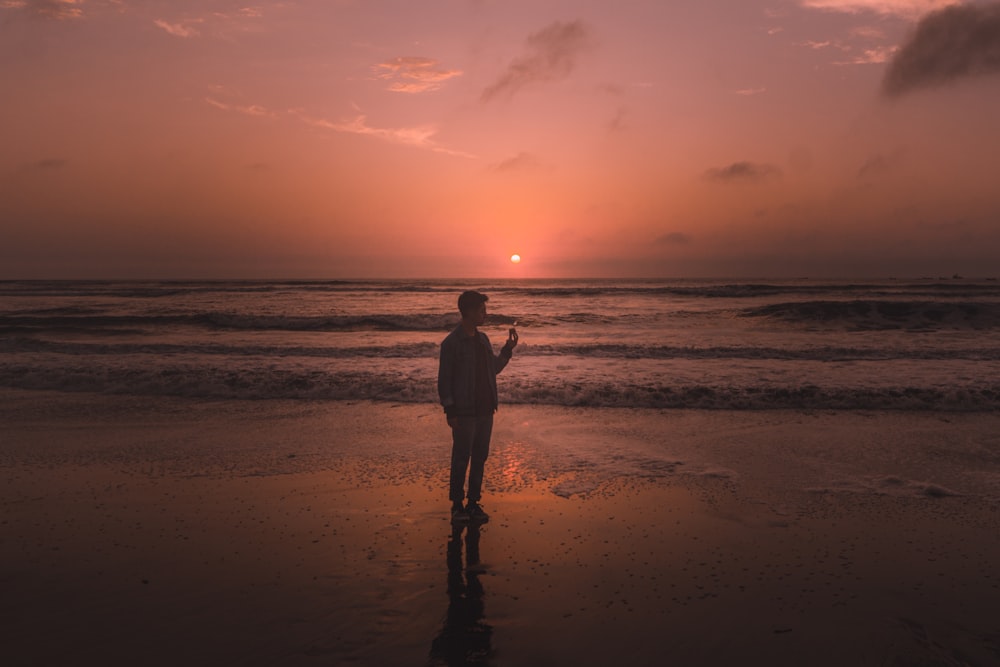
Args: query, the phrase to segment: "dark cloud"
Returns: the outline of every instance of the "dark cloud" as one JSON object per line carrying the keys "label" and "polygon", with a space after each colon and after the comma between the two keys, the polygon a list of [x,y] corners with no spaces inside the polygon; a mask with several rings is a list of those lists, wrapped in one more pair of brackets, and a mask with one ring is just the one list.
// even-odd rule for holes
{"label": "dark cloud", "polygon": [[44,172],[53,172],[64,169],[69,164],[67,160],[59,158],[46,158],[31,162],[22,163],[18,171],[23,174],[30,174]]}
{"label": "dark cloud", "polygon": [[891,172],[899,165],[903,157],[903,151],[899,150],[889,155],[881,154],[877,154],[869,158],[865,162],[859,169],[857,176],[862,179],[872,177]]}
{"label": "dark cloud", "polygon": [[60,169],[66,166],[67,162],[65,159],[55,158],[46,158],[30,164],[28,165],[29,169],[47,171]]}
{"label": "dark cloud", "polygon": [[929,14],[918,23],[915,30],[891,60],[882,83],[883,94],[890,97],[898,96],[916,89],[937,86],[972,76],[1000,73],[1000,4],[985,5],[957,5]]}
{"label": "dark cloud", "polygon": [[619,97],[623,96],[625,93],[625,88],[619,84],[609,83],[598,86],[598,90],[609,95]]}
{"label": "dark cloud", "polygon": [[888,171],[890,167],[889,162],[883,155],[877,155],[868,159],[860,168],[857,174],[858,178],[864,178],[870,176],[879,174]]}
{"label": "dark cloud", "polygon": [[708,169],[704,175],[707,180],[720,183],[745,182],[758,182],[780,175],[780,169],[772,165],[754,163],[746,161],[739,161],[725,167]]}
{"label": "dark cloud", "polygon": [[577,58],[591,43],[589,29],[580,21],[567,22],[556,22],[529,36],[526,41],[525,53],[511,62],[502,75],[483,91],[481,99],[487,102],[499,97],[511,97],[525,86],[534,83],[554,81],[566,78],[575,68]]}
{"label": "dark cloud", "polygon": [[670,232],[655,239],[655,244],[684,245],[688,245],[693,241],[693,237],[687,234],[680,232]]}
{"label": "dark cloud", "polygon": [[519,154],[492,166],[493,170],[500,173],[509,172],[527,171],[539,169],[542,165],[538,158],[533,154],[526,152],[520,152]]}
{"label": "dark cloud", "polygon": [[607,123],[607,128],[609,132],[615,132],[623,130],[627,127],[626,119],[628,115],[628,109],[625,107],[619,107],[616,112],[614,117]]}

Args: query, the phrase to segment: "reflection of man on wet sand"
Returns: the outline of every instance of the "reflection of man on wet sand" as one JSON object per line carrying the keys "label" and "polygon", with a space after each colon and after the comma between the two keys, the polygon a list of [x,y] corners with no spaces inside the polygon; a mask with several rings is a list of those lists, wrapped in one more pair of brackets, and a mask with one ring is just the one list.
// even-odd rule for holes
{"label": "reflection of man on wet sand", "polygon": [[[453,435],[449,496],[452,503],[452,522],[458,524],[469,522],[484,523],[489,518],[479,505],[485,462],[488,456],[494,413],[498,406],[496,375],[506,367],[518,342],[517,331],[511,327],[506,343],[496,356],[487,335],[477,328],[486,322],[486,295],[473,291],[465,291],[458,297],[458,307],[462,317],[461,322],[441,343],[438,382],[439,397]],[[468,504],[463,508],[462,501],[466,498],[465,477],[468,469]]]}
{"label": "reflection of man on wet sand", "polygon": [[483,587],[480,581],[479,552],[480,528],[476,524],[468,527],[465,539],[466,553],[465,568],[462,561],[462,535],[464,528],[458,525],[454,528],[447,547],[449,605],[444,625],[438,637],[433,640],[430,655],[432,665],[487,665],[492,651],[491,645],[492,627],[484,621]]}

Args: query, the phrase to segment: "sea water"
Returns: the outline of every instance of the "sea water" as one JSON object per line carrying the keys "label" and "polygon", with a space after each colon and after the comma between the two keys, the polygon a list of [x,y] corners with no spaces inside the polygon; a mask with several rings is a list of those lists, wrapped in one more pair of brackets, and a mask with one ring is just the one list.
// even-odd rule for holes
{"label": "sea water", "polygon": [[0,387],[125,395],[172,396],[245,400],[277,398],[435,403],[439,343],[458,322],[457,295],[466,289],[478,289],[489,296],[486,332],[498,351],[513,325],[521,336],[512,362],[499,377],[500,402],[576,406],[725,409],[856,409],[990,411],[1000,408],[1000,284],[993,280],[924,279],[869,281],[767,280],[744,282],[719,280],[273,281],[0,281]]}

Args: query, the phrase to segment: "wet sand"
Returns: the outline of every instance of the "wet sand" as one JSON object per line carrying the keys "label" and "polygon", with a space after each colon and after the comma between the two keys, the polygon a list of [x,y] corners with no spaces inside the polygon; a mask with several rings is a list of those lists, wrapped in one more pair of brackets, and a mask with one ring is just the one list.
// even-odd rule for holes
{"label": "wet sand", "polygon": [[484,502],[493,519],[478,530],[454,531],[448,523],[444,464],[448,447],[443,419],[435,406],[358,403],[224,402],[128,398],[2,391],[0,607],[4,665],[415,665],[438,664],[549,665],[663,664],[874,665],[996,665],[1000,656],[1000,415],[983,414],[628,411],[504,406],[498,416]]}

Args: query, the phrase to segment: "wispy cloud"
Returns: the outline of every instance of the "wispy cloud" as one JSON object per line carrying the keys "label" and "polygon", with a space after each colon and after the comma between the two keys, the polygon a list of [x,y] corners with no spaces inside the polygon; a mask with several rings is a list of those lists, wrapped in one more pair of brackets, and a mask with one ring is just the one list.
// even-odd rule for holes
{"label": "wispy cloud", "polygon": [[0,8],[21,10],[38,17],[59,20],[82,18],[84,0],[3,0],[0,4]]}
{"label": "wispy cloud", "polygon": [[398,57],[375,65],[376,74],[379,79],[389,81],[388,89],[394,92],[413,93],[421,93],[440,89],[445,81],[461,75],[461,71],[440,68],[440,62],[434,59],[422,57]]}
{"label": "wispy cloud", "polygon": [[472,158],[477,157],[471,154],[451,149],[441,145],[434,138],[438,131],[435,125],[423,125],[393,128],[389,127],[376,127],[368,124],[367,116],[360,114],[348,120],[333,121],[308,117],[301,114],[296,114],[307,124],[314,127],[342,133],[348,133],[369,136],[389,142],[460,157]]}
{"label": "wispy cloud", "polygon": [[814,50],[819,50],[835,46],[836,44],[831,40],[818,41],[812,40],[807,40],[800,43],[800,45]]}
{"label": "wispy cloud", "polygon": [[617,97],[625,96],[626,91],[625,87],[620,84],[614,83],[606,83],[600,84],[597,88],[600,92]]}
{"label": "wispy cloud", "polygon": [[915,18],[923,14],[951,5],[957,4],[960,0],[800,0],[801,6],[808,8],[839,12],[854,13],[870,12],[882,15],[893,15],[908,18]]}
{"label": "wispy cloud", "polygon": [[882,82],[883,93],[888,96],[898,96],[916,89],[938,86],[976,76],[1000,74],[1000,4],[986,5],[964,5],[947,8],[924,17],[918,24],[914,32],[893,57]]}
{"label": "wispy cloud", "polygon": [[868,25],[862,25],[851,28],[850,32],[852,36],[859,38],[873,40],[884,40],[886,36],[885,32],[880,27]]}
{"label": "wispy cloud", "polygon": [[[207,97],[203,100],[211,106],[224,111],[243,114],[248,116],[273,118],[293,116],[308,126],[324,130],[369,136],[385,141],[460,157],[473,158],[478,156],[448,148],[438,143],[434,138],[438,131],[436,126],[430,124],[397,128],[386,127],[382,128],[370,125],[365,114],[359,113],[350,119],[333,121],[327,119],[308,116],[300,110],[275,111],[259,105],[235,104],[221,101],[212,97]],[[225,94],[226,90],[222,87],[216,86],[216,90]]]}
{"label": "wispy cloud", "polygon": [[203,23],[203,19],[196,19],[188,20],[176,23],[170,23],[164,20],[158,19],[153,22],[154,24],[165,31],[169,34],[178,37],[187,38],[199,35],[199,32],[191,25]]}
{"label": "wispy cloud", "polygon": [[776,166],[745,161],[739,161],[724,167],[708,169],[704,174],[706,180],[717,183],[746,183],[761,182],[780,175],[781,171]]}
{"label": "wispy cloud", "polygon": [[496,164],[491,166],[491,170],[500,173],[535,171],[542,168],[542,164],[538,157],[531,153],[522,151],[515,156],[502,161]]}
{"label": "wispy cloud", "polygon": [[614,116],[607,122],[605,127],[609,133],[613,133],[626,130],[628,126],[627,120],[629,115],[629,109],[624,106],[620,106],[616,111]]}
{"label": "wispy cloud", "polygon": [[882,154],[877,154],[869,158],[865,162],[859,169],[857,175],[858,179],[865,179],[878,176],[889,172],[896,168],[902,161],[904,155],[904,151],[900,149],[888,155]]}
{"label": "wispy cloud", "polygon": [[189,16],[176,20],[159,18],[152,21],[156,26],[173,36],[181,38],[189,38],[209,34],[216,37],[231,38],[234,33],[261,30],[261,24],[259,20],[263,15],[263,11],[258,7],[241,7],[228,12],[215,11],[203,13],[199,16]]}
{"label": "wispy cloud", "polygon": [[315,127],[341,132],[373,136],[390,142],[422,147],[427,147],[433,144],[432,138],[438,130],[435,126],[429,125],[395,128],[381,128],[370,126],[365,115],[358,115],[351,119],[342,121],[331,121],[324,119],[317,119],[302,117],[304,121]]}
{"label": "wispy cloud", "polygon": [[567,77],[574,70],[578,56],[591,45],[590,31],[580,20],[571,22],[556,22],[529,36],[526,41],[524,53],[512,61],[498,79],[483,91],[481,98],[485,103],[501,97],[511,97],[523,88],[531,84],[561,80]]}
{"label": "wispy cloud", "polygon": [[209,105],[225,111],[230,111],[240,113],[245,115],[263,117],[273,117],[277,115],[276,113],[258,105],[239,105],[226,103],[206,96],[205,100]]}
{"label": "wispy cloud", "polygon": [[67,165],[68,161],[61,158],[46,158],[25,165],[25,169],[31,171],[54,171],[62,169]]}
{"label": "wispy cloud", "polygon": [[35,179],[55,178],[57,174],[67,168],[68,160],[61,158],[50,157],[22,163],[12,172],[21,177],[25,177]]}
{"label": "wispy cloud", "polygon": [[673,231],[658,237],[654,240],[654,243],[660,245],[690,245],[693,241],[693,237],[685,233]]}
{"label": "wispy cloud", "polygon": [[882,64],[888,62],[899,48],[895,46],[883,46],[864,49],[843,60],[836,61],[832,64],[839,65],[855,65]]}
{"label": "wispy cloud", "polygon": [[56,19],[69,19],[80,18],[83,14],[83,0],[39,0],[33,3],[29,2],[29,6],[34,5],[37,12]]}
{"label": "wispy cloud", "polygon": [[744,96],[754,96],[759,95],[764,93],[768,90],[762,86],[758,88],[750,88],[740,89],[733,92],[737,95]]}
{"label": "wispy cloud", "polygon": [[[838,51],[844,55],[831,63],[839,66],[850,65],[856,65],[879,64],[888,62],[898,47],[892,45],[860,46],[839,40],[826,40],[824,41],[810,41],[800,42],[799,45],[817,51],[829,49]],[[857,35],[861,38],[869,39],[867,35]]]}

